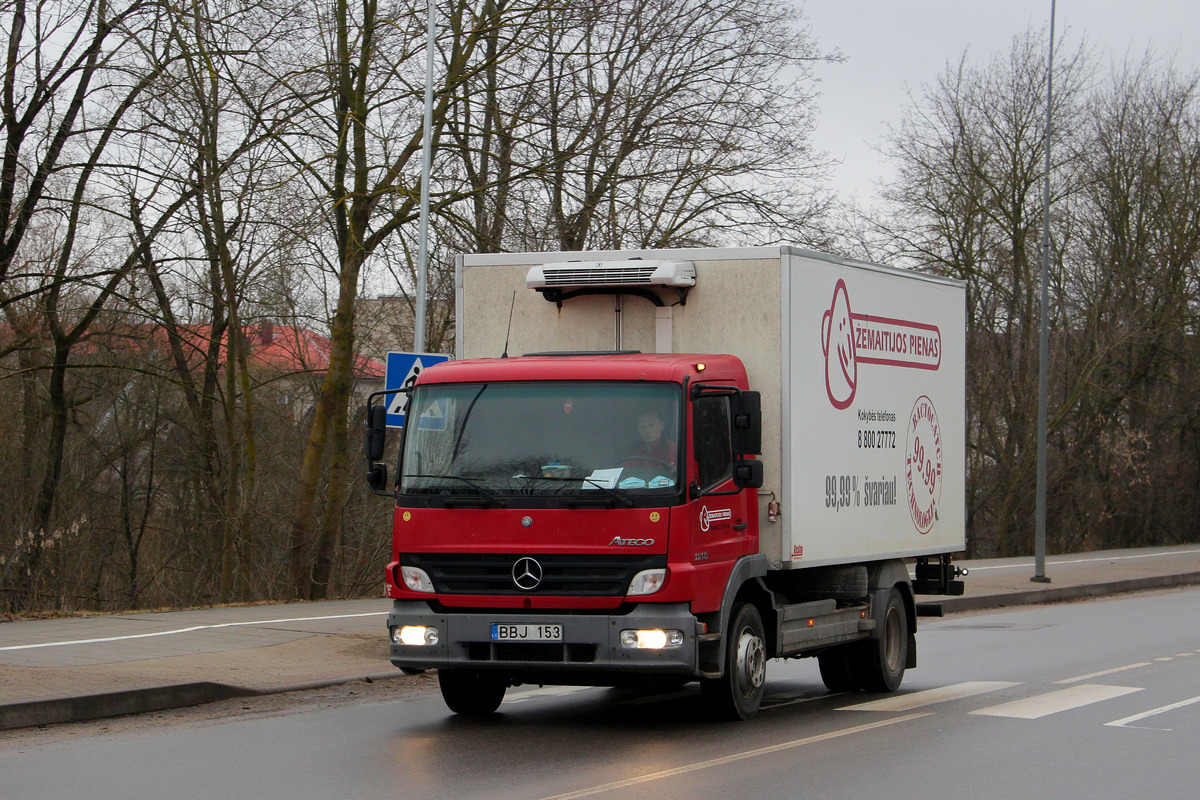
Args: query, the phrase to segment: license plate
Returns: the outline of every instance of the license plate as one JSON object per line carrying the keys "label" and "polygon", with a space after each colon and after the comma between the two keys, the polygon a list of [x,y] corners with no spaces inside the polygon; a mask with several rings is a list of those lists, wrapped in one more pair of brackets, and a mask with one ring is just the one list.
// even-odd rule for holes
{"label": "license plate", "polygon": [[491,640],[496,641],[553,642],[562,641],[563,637],[562,625],[556,624],[528,624],[494,623],[491,626]]}

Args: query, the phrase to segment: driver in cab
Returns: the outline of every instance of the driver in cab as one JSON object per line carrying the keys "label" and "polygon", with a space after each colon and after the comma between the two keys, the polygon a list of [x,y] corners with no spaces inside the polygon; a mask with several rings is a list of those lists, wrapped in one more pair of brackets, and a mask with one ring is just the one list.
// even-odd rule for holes
{"label": "driver in cab", "polygon": [[643,476],[647,479],[654,478],[668,478],[673,485],[677,458],[677,443],[663,435],[665,426],[661,416],[655,411],[646,411],[639,415],[637,421],[638,441],[621,462],[626,471],[627,476]]}

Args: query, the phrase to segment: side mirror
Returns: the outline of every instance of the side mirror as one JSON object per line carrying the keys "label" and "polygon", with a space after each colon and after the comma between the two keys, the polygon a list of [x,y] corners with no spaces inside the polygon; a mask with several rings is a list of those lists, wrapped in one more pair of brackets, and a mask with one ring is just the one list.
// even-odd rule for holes
{"label": "side mirror", "polygon": [[374,491],[378,493],[386,493],[387,476],[388,471],[386,464],[380,463],[372,463],[367,474],[367,479],[369,487]]}
{"label": "side mirror", "polygon": [[364,451],[368,461],[373,462],[383,459],[386,437],[386,424],[387,406],[383,404],[368,406]]}
{"label": "side mirror", "polygon": [[758,391],[743,391],[734,396],[733,401],[734,406],[731,419],[732,446],[735,452],[742,454],[761,454],[762,425],[761,396]]}
{"label": "side mirror", "polygon": [[762,461],[755,459],[742,459],[734,464],[733,477],[735,484],[740,488],[761,488],[764,482],[764,467]]}

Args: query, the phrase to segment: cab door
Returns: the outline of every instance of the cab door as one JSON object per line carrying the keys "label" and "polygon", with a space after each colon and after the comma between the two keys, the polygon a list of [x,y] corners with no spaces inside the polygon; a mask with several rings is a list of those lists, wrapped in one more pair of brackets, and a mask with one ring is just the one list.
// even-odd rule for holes
{"label": "cab door", "polygon": [[732,406],[730,393],[701,393],[690,402],[689,495],[688,510],[694,563],[697,573],[697,613],[719,607],[725,588],[726,579],[734,563],[743,556],[757,551],[757,523],[749,515],[758,513],[753,489],[739,489],[734,480],[735,456],[731,438]]}

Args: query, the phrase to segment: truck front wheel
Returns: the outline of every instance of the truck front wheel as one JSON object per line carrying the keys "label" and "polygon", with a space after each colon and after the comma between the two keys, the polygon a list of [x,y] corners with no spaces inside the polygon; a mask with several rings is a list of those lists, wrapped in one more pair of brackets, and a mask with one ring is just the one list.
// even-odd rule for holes
{"label": "truck front wheel", "polygon": [[500,677],[487,673],[468,670],[439,670],[438,674],[440,691],[447,706],[455,713],[466,716],[486,716],[495,712],[501,704],[507,688],[506,682]]}
{"label": "truck front wheel", "polygon": [[752,718],[757,712],[764,692],[767,655],[763,624],[757,608],[751,604],[745,603],[735,607],[732,617],[733,621],[727,632],[724,675],[720,678],[706,679],[701,682],[702,694],[711,712],[718,718],[735,720]]}

